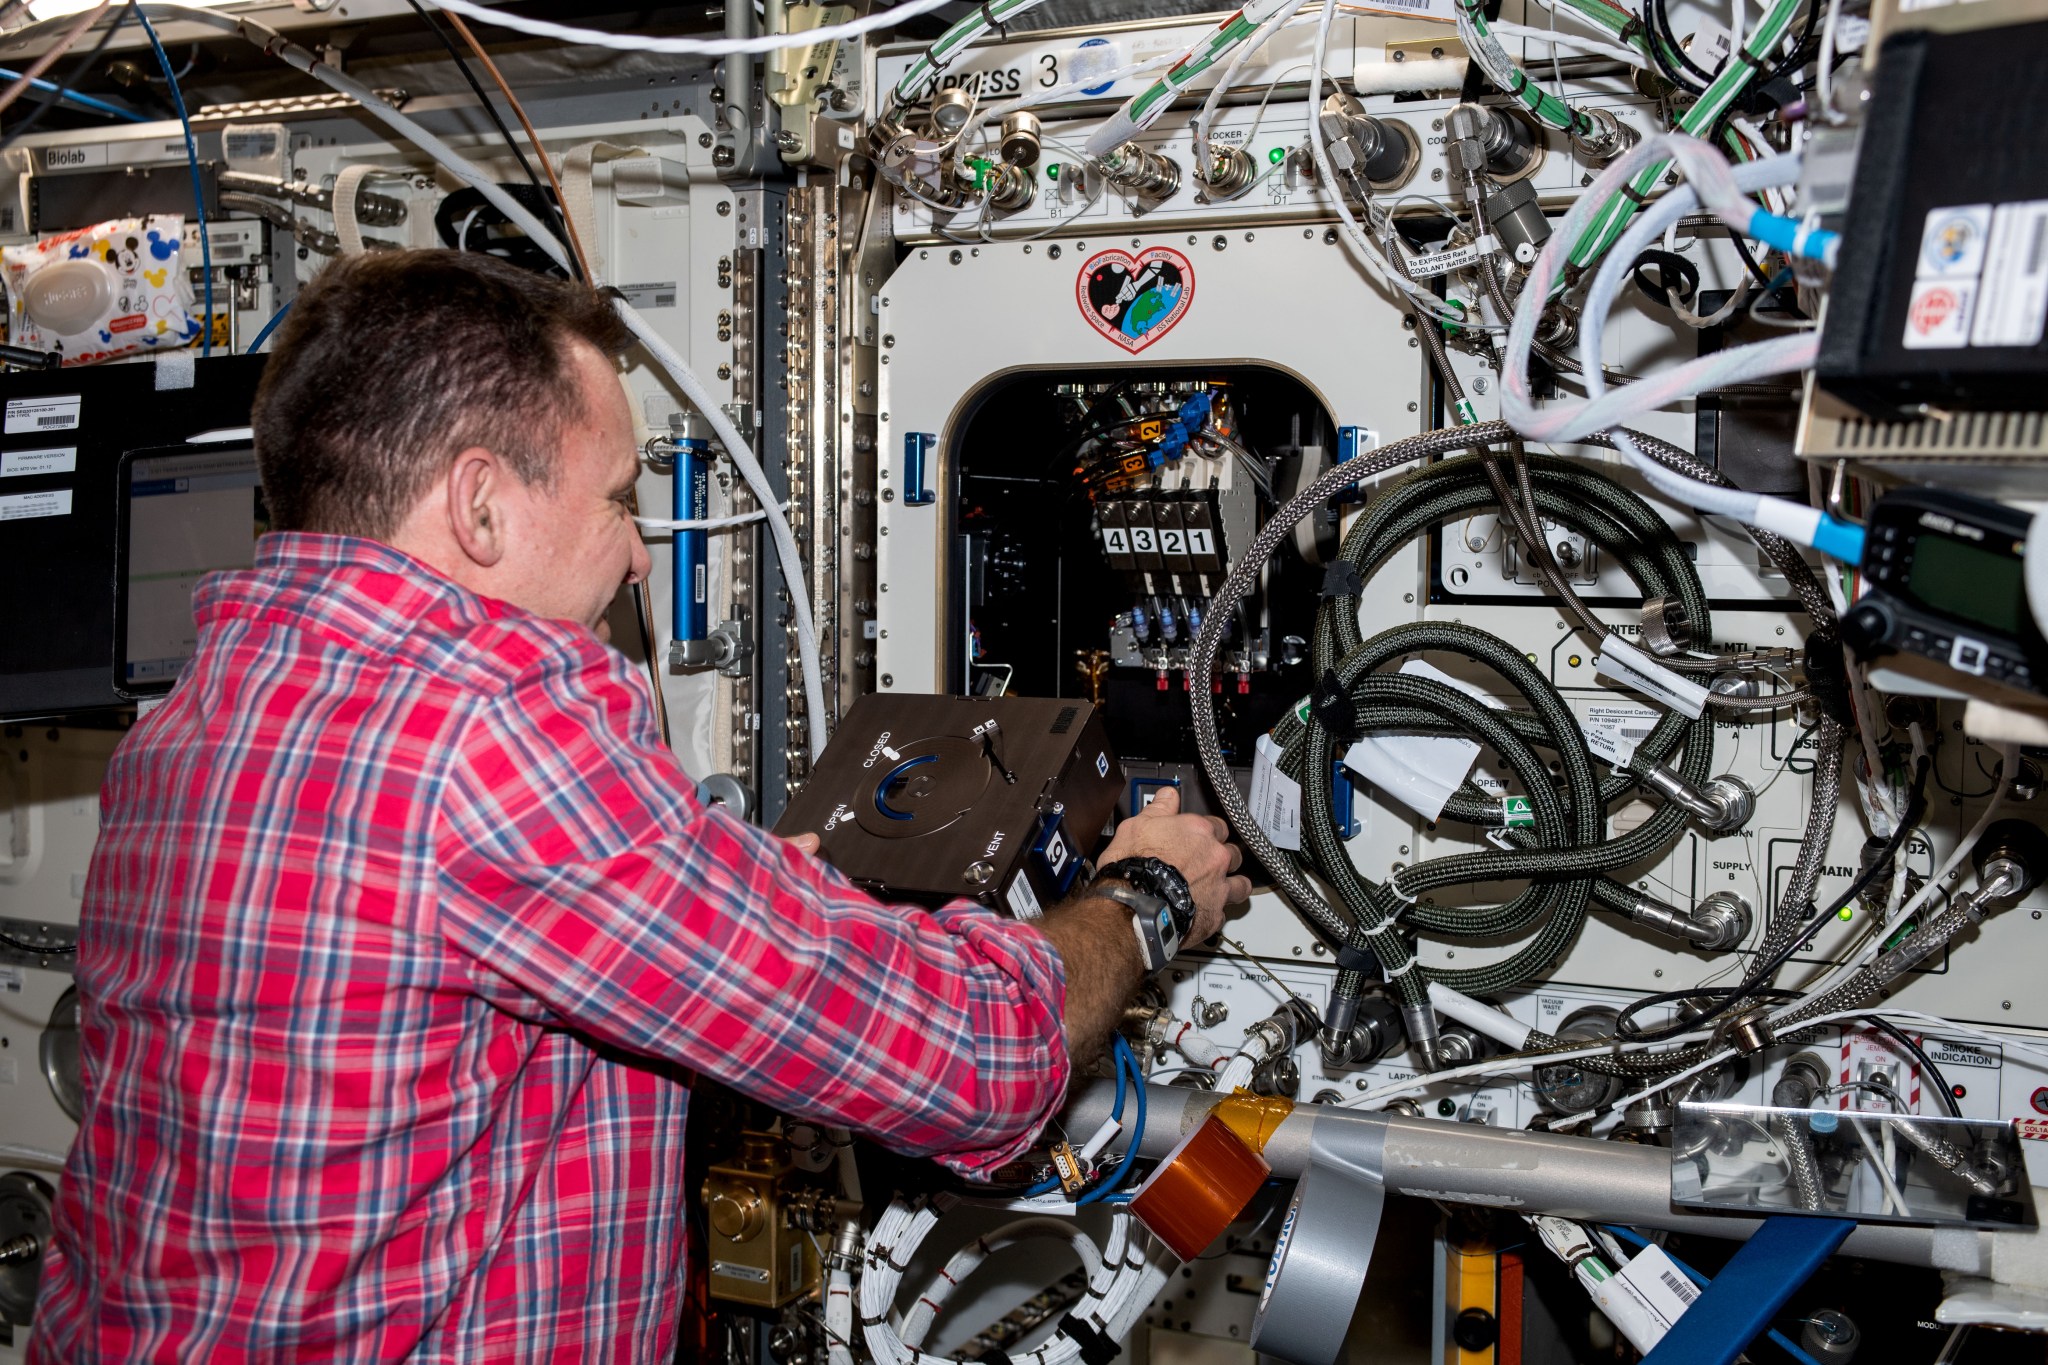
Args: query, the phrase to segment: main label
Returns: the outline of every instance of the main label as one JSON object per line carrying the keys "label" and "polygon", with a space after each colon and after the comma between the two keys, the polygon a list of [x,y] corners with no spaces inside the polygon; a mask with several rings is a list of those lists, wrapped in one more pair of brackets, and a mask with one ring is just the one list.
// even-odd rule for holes
{"label": "main label", "polygon": [[1186,315],[1194,296],[1194,272],[1188,258],[1169,247],[1152,247],[1135,255],[1119,249],[1103,250],[1087,259],[1077,277],[1076,301],[1085,319],[1102,335],[1135,355],[1165,335]]}

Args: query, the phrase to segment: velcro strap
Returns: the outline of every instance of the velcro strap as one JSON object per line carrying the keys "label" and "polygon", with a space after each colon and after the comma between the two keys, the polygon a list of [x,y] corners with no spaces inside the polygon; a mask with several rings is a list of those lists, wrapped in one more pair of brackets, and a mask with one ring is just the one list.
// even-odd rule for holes
{"label": "velcro strap", "polygon": [[1340,558],[1327,565],[1320,595],[1324,599],[1362,596],[1363,580],[1357,565],[1349,560]]}
{"label": "velcro strap", "polygon": [[1334,670],[1326,670],[1310,700],[1310,709],[1315,720],[1335,742],[1347,746],[1358,738],[1360,733],[1355,706]]}
{"label": "velcro strap", "polygon": [[1376,980],[1382,978],[1383,968],[1377,956],[1369,949],[1345,944],[1336,949],[1335,960],[1340,969],[1360,972]]}
{"label": "velcro strap", "polygon": [[1066,1336],[1077,1344],[1084,1365],[1109,1365],[1120,1353],[1120,1347],[1103,1333],[1079,1318],[1070,1315],[1063,1320],[1058,1334]]}

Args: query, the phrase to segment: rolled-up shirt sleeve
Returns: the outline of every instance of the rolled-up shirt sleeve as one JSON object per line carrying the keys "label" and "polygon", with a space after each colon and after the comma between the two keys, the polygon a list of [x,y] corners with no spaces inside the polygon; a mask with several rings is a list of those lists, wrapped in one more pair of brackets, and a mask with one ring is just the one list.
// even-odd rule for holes
{"label": "rolled-up shirt sleeve", "polygon": [[849,1127],[903,1153],[932,1156],[965,1175],[982,1176],[1023,1152],[1064,1096],[1069,1066],[1062,1033],[1065,981],[1058,954],[1037,930],[964,902],[936,911],[878,904],[829,868],[720,808],[697,804],[689,777],[652,731],[643,684],[614,653],[592,642],[561,660],[539,660],[502,696],[480,700],[463,724],[436,836],[442,937],[493,1003],[619,1048],[688,1066],[790,1115]]}

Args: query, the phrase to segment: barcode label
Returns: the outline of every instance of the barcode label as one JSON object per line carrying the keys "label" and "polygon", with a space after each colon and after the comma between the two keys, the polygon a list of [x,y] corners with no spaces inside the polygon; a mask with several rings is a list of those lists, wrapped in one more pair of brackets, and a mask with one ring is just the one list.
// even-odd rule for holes
{"label": "barcode label", "polygon": [[2042,338],[2048,318],[2048,199],[1999,205],[1994,209],[1983,255],[1982,278],[1968,339],[1974,347],[2035,346]]}
{"label": "barcode label", "polygon": [[1688,1305],[1698,1297],[1698,1289],[1679,1275],[1669,1271],[1659,1271],[1659,1277],[1672,1293]]}
{"label": "barcode label", "polygon": [[82,401],[81,395],[64,395],[8,400],[4,412],[4,422],[0,422],[0,434],[11,435],[31,432],[72,429],[79,426]]}
{"label": "barcode label", "polygon": [[1360,0],[1354,7],[1450,23],[1456,23],[1455,6],[1456,0]]}
{"label": "barcode label", "polygon": [[679,292],[678,281],[627,283],[616,287],[631,306],[642,309],[676,307]]}

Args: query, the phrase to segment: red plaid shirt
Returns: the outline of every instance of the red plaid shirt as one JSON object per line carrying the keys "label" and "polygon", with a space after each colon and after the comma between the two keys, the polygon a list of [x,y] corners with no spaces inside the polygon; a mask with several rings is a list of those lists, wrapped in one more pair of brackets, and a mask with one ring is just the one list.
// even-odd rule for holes
{"label": "red plaid shirt", "polygon": [[348,537],[267,536],[254,570],[209,577],[197,595],[200,649],[175,693],[127,736],[111,764],[83,910],[78,964],[88,1108],[64,1177],[31,1360],[658,1360],[672,1354],[684,1255],[683,1124],[690,1067],[788,1113],[846,1126],[973,1175],[1016,1155],[1064,1093],[1063,972],[1038,932],[964,904],[934,914],[879,906],[823,866],[692,796],[693,782],[659,741],[642,676],[586,630],[475,596],[388,547]]}

